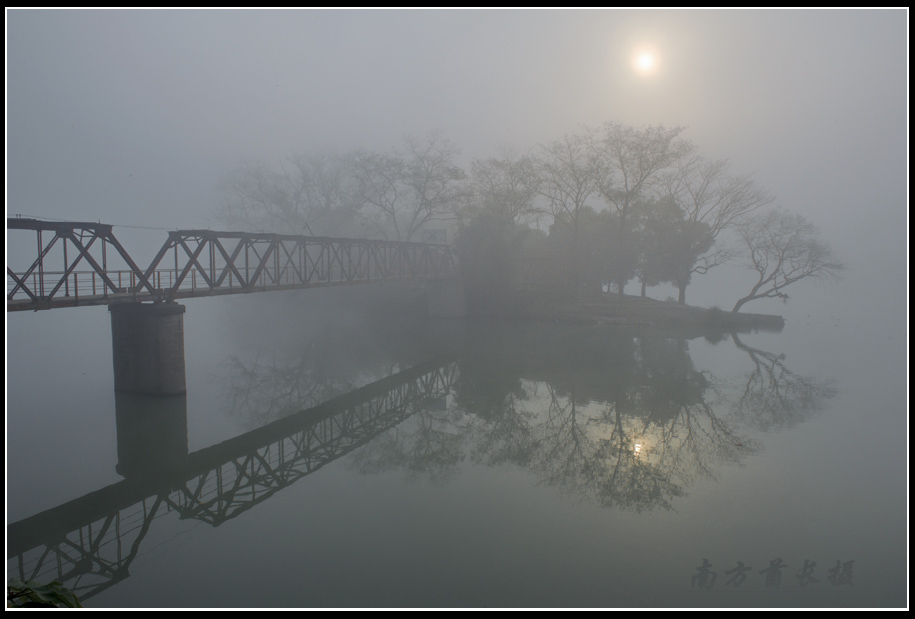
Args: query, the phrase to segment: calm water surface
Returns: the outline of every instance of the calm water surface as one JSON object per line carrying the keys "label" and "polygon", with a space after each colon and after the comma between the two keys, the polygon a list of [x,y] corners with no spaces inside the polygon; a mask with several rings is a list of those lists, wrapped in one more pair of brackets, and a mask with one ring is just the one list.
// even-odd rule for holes
{"label": "calm water surface", "polygon": [[189,301],[185,321],[188,397],[151,402],[114,395],[108,314],[102,307],[7,315],[7,472],[8,575],[63,580],[90,607],[607,607],[905,606],[907,602],[907,382],[904,337],[883,326],[848,324],[833,318],[788,325],[783,332],[705,337],[696,333],[502,322],[463,322],[377,316],[353,291],[325,291]]}

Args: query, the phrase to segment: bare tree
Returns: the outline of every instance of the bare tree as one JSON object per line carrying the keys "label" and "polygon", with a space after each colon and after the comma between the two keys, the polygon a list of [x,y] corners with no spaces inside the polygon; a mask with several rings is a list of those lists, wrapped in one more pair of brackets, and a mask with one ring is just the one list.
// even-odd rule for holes
{"label": "bare tree", "polygon": [[818,231],[814,225],[801,216],[777,209],[745,220],[738,224],[737,229],[748,251],[748,267],[759,275],[749,294],[737,300],[732,312],[737,313],[742,306],[750,301],[766,298],[780,298],[786,303],[789,297],[784,291],[787,287],[803,279],[834,279],[840,276],[846,267],[842,262],[835,258],[830,247],[818,239]]}
{"label": "bare tree", "polygon": [[370,152],[359,152],[353,155],[353,171],[359,197],[364,207],[361,211],[360,218],[369,229],[372,236],[389,237],[388,228],[393,227],[393,237],[401,239],[397,214],[403,209],[400,181],[404,173],[404,161],[395,155]]}
{"label": "bare tree", "polygon": [[540,175],[539,194],[547,200],[547,208],[554,221],[566,221],[577,235],[581,213],[599,198],[600,168],[592,143],[593,135],[589,132],[564,135],[562,139],[541,147],[542,153],[538,163]]}
{"label": "bare tree", "polygon": [[349,156],[329,154],[294,154],[276,171],[263,162],[244,163],[224,176],[220,184],[224,197],[216,215],[228,227],[260,231],[281,232],[291,234],[319,234],[329,236],[339,236],[353,232],[352,226],[359,206],[352,181]]}
{"label": "bare tree", "polygon": [[436,131],[424,139],[405,137],[405,152],[387,154],[362,152],[354,156],[354,173],[361,199],[366,207],[362,212],[363,219],[372,225],[380,235],[402,241],[411,241],[428,222],[451,219],[467,193],[464,184],[466,175],[455,161],[460,152],[456,146]]}
{"label": "bare tree", "polygon": [[685,292],[693,274],[703,274],[735,257],[735,250],[721,243],[719,237],[726,230],[733,227],[742,219],[773,202],[774,197],[757,185],[750,176],[732,176],[728,174],[730,162],[726,160],[709,161],[699,155],[692,154],[678,159],[676,171],[664,176],[661,193],[673,199],[681,210],[685,229],[703,232],[688,241],[692,249],[682,255],[688,258],[688,263],[679,265],[678,270],[680,275],[674,283],[679,289],[678,304],[685,304]]}
{"label": "bare tree", "polygon": [[540,184],[536,163],[531,156],[518,154],[510,149],[503,149],[499,157],[482,160],[476,159],[471,163],[472,190],[471,211],[489,213],[501,221],[509,223],[526,223],[536,218],[534,200],[538,196]]}
{"label": "bare tree", "polygon": [[599,189],[606,200],[624,220],[628,217],[632,205],[653,183],[657,182],[662,171],[693,152],[694,145],[678,136],[685,130],[681,127],[666,128],[662,125],[637,128],[609,121],[603,127],[595,144],[600,148],[600,162],[603,168]]}

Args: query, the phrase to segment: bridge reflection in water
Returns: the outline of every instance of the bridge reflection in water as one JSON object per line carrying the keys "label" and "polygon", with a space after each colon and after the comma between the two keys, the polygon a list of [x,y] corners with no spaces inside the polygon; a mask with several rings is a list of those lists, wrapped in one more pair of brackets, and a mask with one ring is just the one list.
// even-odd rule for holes
{"label": "bridge reflection in water", "polygon": [[[7,526],[7,575],[46,583],[55,579],[74,591],[82,601],[88,599],[129,576],[129,568],[154,520],[175,511],[181,519],[194,519],[218,526],[273,496],[276,492],[348,453],[420,411],[443,407],[456,378],[458,364],[451,359],[427,362],[226,441],[192,453],[187,453],[186,399],[184,395],[165,398],[118,398],[119,473],[126,475],[125,480]],[[152,400],[167,408],[168,429],[151,436],[145,421],[152,411],[161,422],[162,410],[148,410]]]}

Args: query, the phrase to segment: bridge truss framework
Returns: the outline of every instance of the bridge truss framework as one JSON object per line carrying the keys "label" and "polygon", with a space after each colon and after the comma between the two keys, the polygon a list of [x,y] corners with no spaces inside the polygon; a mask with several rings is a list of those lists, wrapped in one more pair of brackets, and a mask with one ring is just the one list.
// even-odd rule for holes
{"label": "bridge truss framework", "polygon": [[[364,283],[392,280],[448,278],[456,274],[456,263],[448,246],[437,244],[204,230],[169,231],[167,239],[148,267],[143,270],[116,238],[109,224],[77,222],[51,222],[21,218],[7,218],[7,229],[36,232],[36,256],[27,268],[16,270],[7,266],[7,311],[33,310],[90,305],[105,305],[117,302],[169,301],[185,298]],[[111,268],[118,261],[123,268]]]}

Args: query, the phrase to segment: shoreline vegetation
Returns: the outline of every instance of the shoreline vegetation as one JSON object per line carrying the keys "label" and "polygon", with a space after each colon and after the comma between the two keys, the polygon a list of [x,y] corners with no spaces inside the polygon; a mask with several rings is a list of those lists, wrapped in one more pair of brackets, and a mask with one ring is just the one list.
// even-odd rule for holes
{"label": "shoreline vegetation", "polygon": [[728,332],[781,331],[784,327],[784,318],[779,315],[729,312],[716,307],[708,308],[685,305],[640,296],[606,293],[583,300],[572,300],[541,291],[515,290],[504,301],[499,308],[468,308],[468,315],[472,317],[489,318],[507,318],[548,321],[562,323],[621,326],[689,328]]}

